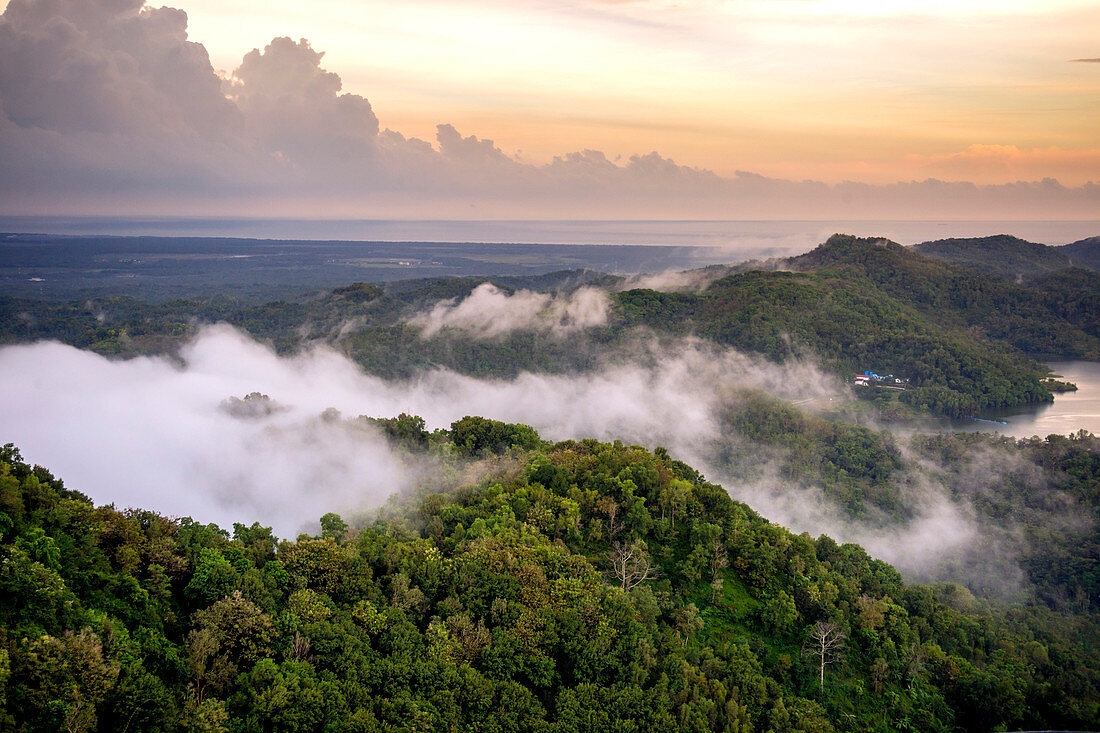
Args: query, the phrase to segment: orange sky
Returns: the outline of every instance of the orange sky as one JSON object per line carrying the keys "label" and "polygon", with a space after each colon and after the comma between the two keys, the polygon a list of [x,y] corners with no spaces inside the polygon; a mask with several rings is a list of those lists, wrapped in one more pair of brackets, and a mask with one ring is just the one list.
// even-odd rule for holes
{"label": "orange sky", "polygon": [[479,2],[464,0],[310,0],[167,0],[189,12],[189,37],[207,46],[216,67],[231,73],[245,53],[279,35],[308,38],[315,49],[327,52],[322,65],[341,76],[345,91],[367,96],[384,127],[431,140],[437,123],[451,123],[463,133],[493,139],[505,152],[535,164],[584,148],[603,150],[611,158],[656,150],[678,162],[730,175],[739,170],[798,180],[889,182],[932,177],[989,184],[1054,177],[1067,186],[1100,180],[1100,63],[1077,60],[1100,57],[1100,4],[1073,0],[1043,2],[799,0],[522,0]]}

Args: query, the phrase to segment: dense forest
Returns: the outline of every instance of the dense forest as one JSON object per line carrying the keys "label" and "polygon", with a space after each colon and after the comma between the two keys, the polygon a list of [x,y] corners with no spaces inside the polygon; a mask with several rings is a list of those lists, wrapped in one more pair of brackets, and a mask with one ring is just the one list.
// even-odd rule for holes
{"label": "dense forest", "polygon": [[[96,505],[43,468],[26,464],[12,445],[0,449],[0,728],[24,731],[367,731],[372,730],[585,731],[972,731],[1100,727],[1100,646],[1095,535],[1066,558],[1035,557],[1029,570],[1039,591],[1029,604],[1008,606],[976,596],[956,585],[914,585],[857,546],[790,532],[768,521],[665,451],[588,440],[548,443],[530,428],[471,416],[431,433],[417,416],[353,421],[387,436],[396,452],[433,458],[442,473],[467,477],[444,491],[433,479],[370,515],[323,515],[313,531],[286,541],[256,523],[227,529],[139,510]],[[1081,436],[1017,442],[983,436],[929,436],[917,448],[965,484],[965,461],[979,449],[997,451],[1064,478],[1056,489],[1094,517],[1100,498],[1100,452],[1095,437]],[[763,402],[739,417],[759,427],[760,437],[808,450],[832,428],[823,423],[800,423]],[[898,454],[871,435],[835,434],[833,445],[866,444],[868,473],[896,467]],[[987,515],[1013,511],[1034,488],[1024,479],[985,496]],[[845,453],[851,469],[858,451],[838,448],[825,463]]]}
{"label": "dense forest", "polygon": [[912,248],[924,255],[1011,280],[1026,280],[1041,274],[1067,269],[1074,266],[1089,267],[1088,260],[1081,261],[1071,255],[1082,243],[1058,247],[1031,242],[1009,235],[998,235],[978,238],[955,238],[939,240],[917,244]]}
{"label": "dense forest", "polygon": [[[875,419],[958,414],[1052,399],[1044,357],[1100,359],[1100,272],[1061,266],[1058,257],[1015,241],[937,243],[960,258],[975,247],[1006,247],[1004,259],[1038,257],[1026,280],[942,261],[896,244],[837,235],[802,256],[642,279],[578,270],[532,276],[452,277],[350,285],[266,302],[222,296],[158,302],[97,295],[70,302],[0,298],[0,344],[53,339],[117,359],[153,354],[186,360],[188,344],[206,324],[228,323],[285,355],[322,343],[345,353],[370,373],[394,380],[440,367],[479,377],[513,377],[525,371],[582,375],[616,362],[651,365],[686,347],[754,354],[755,364],[809,361],[844,379],[865,368],[906,378],[907,390],[866,390],[808,411],[735,379],[710,401],[714,429],[675,448],[691,451],[693,468],[666,449],[585,440],[546,441],[531,427],[470,416],[431,432],[419,416],[328,418],[365,446],[384,440],[399,459],[417,467],[417,485],[378,507],[318,506],[293,540],[255,522],[222,527],[133,507],[98,506],[43,467],[28,465],[13,444],[0,450],[0,731],[651,731],[971,731],[1100,728],[1100,439],[1086,433],[1016,441],[999,435],[890,432]],[[762,479],[787,497],[838,513],[838,527],[900,538],[927,518],[926,503],[942,500],[975,534],[959,549],[892,567],[856,545],[789,531],[736,499]],[[444,314],[487,295],[515,311],[532,303],[562,306],[587,293],[602,310],[592,322],[557,321],[486,333],[443,318],[430,330],[426,314]],[[258,392],[221,403],[229,418],[261,423],[283,407]]]}
{"label": "dense forest", "polygon": [[1095,270],[1100,269],[1100,238],[1093,237],[1061,246],[1052,246],[1031,242],[1009,235],[996,235],[984,237],[944,239],[916,244],[912,249],[927,256],[1014,281],[1029,281],[1039,276],[1072,268]]}
{"label": "dense forest", "polygon": [[1059,247],[1077,266],[1094,270],[1100,270],[1100,236],[1094,236]]}
{"label": "dense forest", "polygon": [[[959,416],[1053,399],[1041,357],[1100,359],[1100,273],[1076,269],[1061,271],[1023,285],[929,258],[895,243],[837,235],[810,253],[763,266],[719,267],[698,271],[692,288],[667,291],[632,288],[630,279],[586,271],[566,272],[537,277],[441,278],[384,284],[354,284],[292,301],[276,300],[258,305],[222,297],[151,303],[122,297],[92,298],[66,303],[0,297],[0,344],[51,338],[114,357],[174,352],[205,323],[226,322],[286,353],[321,341],[341,349],[370,373],[400,378],[438,365],[476,376],[509,377],[521,372],[579,372],[635,349],[642,340],[694,337],[778,361],[809,356],[843,378],[867,369],[904,376],[912,386],[900,399],[914,411]],[[563,334],[522,328],[488,338],[450,327],[426,336],[414,318],[442,302],[459,302],[486,281],[494,283],[504,295],[532,290],[566,297],[581,285],[605,290],[609,302],[606,322]]]}

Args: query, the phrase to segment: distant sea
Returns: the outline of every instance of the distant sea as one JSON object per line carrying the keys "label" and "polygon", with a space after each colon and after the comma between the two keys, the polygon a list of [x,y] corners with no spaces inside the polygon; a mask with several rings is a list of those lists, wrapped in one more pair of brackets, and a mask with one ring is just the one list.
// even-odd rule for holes
{"label": "distant sea", "polygon": [[44,234],[188,237],[234,237],[272,239],[419,242],[535,243],[540,244],[617,244],[721,247],[739,260],[804,253],[837,232],[863,236],[881,236],[906,244],[951,237],[973,237],[1006,233],[1049,245],[1060,245],[1100,234],[1100,221],[912,221],[890,220],[780,221],[508,220],[336,220],[219,218],[0,217],[0,231]]}

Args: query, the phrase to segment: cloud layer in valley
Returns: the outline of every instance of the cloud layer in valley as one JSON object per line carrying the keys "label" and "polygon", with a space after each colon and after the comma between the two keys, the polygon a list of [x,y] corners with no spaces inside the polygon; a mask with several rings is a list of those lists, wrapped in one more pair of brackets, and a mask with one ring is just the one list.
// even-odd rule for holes
{"label": "cloud layer in valley", "polygon": [[[1041,215],[1045,218],[1093,216],[1100,202],[1100,184],[1065,187],[1052,180],[987,186],[929,180],[884,186],[787,181],[741,172],[726,179],[706,170],[683,166],[654,152],[616,161],[593,149],[563,154],[544,166],[525,163],[488,141],[440,123],[434,142],[407,137],[382,127],[368,99],[343,91],[340,76],[322,67],[322,53],[307,41],[281,37],[246,55],[233,73],[223,77],[214,71],[204,46],[187,39],[187,15],[176,9],[145,7],[142,0],[11,0],[0,20],[0,207],[8,213],[267,214],[276,203],[283,215],[314,216],[519,217],[627,217],[725,218],[964,217]],[[1029,175],[1044,161],[1060,158],[1058,151],[990,155],[984,148],[976,153],[993,166],[1020,166]],[[974,157],[974,150],[928,164],[938,171]]]}
{"label": "cloud layer in valley", "polygon": [[[352,361],[323,346],[285,359],[226,325],[205,327],[181,352],[183,367],[161,356],[115,361],[53,342],[0,348],[0,398],[7,404],[0,431],[32,460],[48,466],[73,486],[102,502],[151,507],[172,514],[193,514],[205,521],[270,521],[286,534],[323,511],[366,509],[409,487],[413,478],[376,435],[319,418],[330,407],[347,416],[392,416],[405,411],[423,416],[431,427],[445,427],[461,416],[475,414],[533,425],[549,439],[591,437],[665,446],[690,459],[700,456],[717,429],[715,408],[744,388],[760,388],[789,398],[822,395],[844,388],[808,363],[796,362],[780,367],[731,351],[718,351],[696,342],[685,342],[670,359],[659,354],[578,376],[524,373],[511,380],[483,380],[440,369],[424,372],[407,381],[386,381],[363,373]],[[281,408],[251,419],[223,406],[227,399],[259,391]]]}
{"label": "cloud layer in valley", "polygon": [[[767,517],[793,529],[860,543],[873,553],[922,578],[955,577],[991,546],[1002,548],[983,573],[1009,588],[1018,579],[1011,534],[989,534],[966,505],[952,501],[935,471],[911,471],[897,479],[918,512],[906,525],[852,520],[818,488],[780,477],[781,453],[744,439],[722,427],[722,412],[749,390],[762,390],[790,401],[825,403],[848,388],[805,360],[779,365],[688,339],[669,347],[641,343],[636,358],[580,375],[523,374],[508,380],[475,379],[446,370],[426,371],[409,380],[388,381],[365,374],[352,362],[325,346],[284,358],[225,325],[205,327],[181,353],[183,366],[162,357],[115,361],[52,342],[0,348],[0,436],[98,502],[111,502],[221,523],[261,521],[290,536],[329,510],[352,514],[376,508],[390,496],[420,484],[433,469],[391,450],[383,438],[362,422],[333,418],[332,407],[348,418],[363,415],[386,417],[405,412],[422,415],[430,428],[445,426],[467,414],[530,424],[549,440],[590,437],[667,448]],[[226,399],[255,391],[269,395],[278,409],[257,412],[225,409]],[[988,482],[1003,469],[975,458],[972,480]]]}

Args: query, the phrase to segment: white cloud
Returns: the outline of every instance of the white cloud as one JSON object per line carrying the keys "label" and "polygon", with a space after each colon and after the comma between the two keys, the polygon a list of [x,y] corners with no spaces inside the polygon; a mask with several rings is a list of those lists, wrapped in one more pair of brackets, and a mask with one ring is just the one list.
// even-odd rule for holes
{"label": "white cloud", "polygon": [[292,163],[296,169],[305,171],[323,165],[330,173],[345,167],[352,174],[372,165],[379,124],[368,100],[355,94],[341,94],[341,77],[320,67],[323,53],[314,51],[306,39],[296,42],[283,36],[273,40],[263,51],[253,50],[245,56],[229,85],[229,92],[245,116],[249,136],[269,152]]}
{"label": "white cloud", "polygon": [[[375,433],[318,418],[328,407],[347,415],[393,416],[403,411],[422,415],[431,427],[444,427],[468,413],[531,424],[551,439],[592,437],[667,446],[682,455],[693,456],[716,432],[716,408],[743,387],[758,387],[788,396],[813,396],[844,388],[805,362],[778,366],[734,352],[719,352],[698,342],[682,342],[668,355],[658,346],[645,346],[637,361],[582,376],[523,374],[512,380],[481,380],[442,370],[426,371],[409,380],[389,382],[363,373],[352,361],[326,347],[285,359],[226,325],[206,327],[180,353],[183,366],[161,357],[114,361],[52,341],[0,348],[0,436],[98,502],[112,502],[227,524],[233,521],[273,523],[285,535],[325,512],[365,509],[410,486],[418,472],[393,455]],[[269,395],[281,408],[261,418],[242,419],[222,405],[227,399],[257,391]]]}
{"label": "white cloud", "polygon": [[430,338],[445,329],[456,329],[478,338],[487,339],[522,330],[540,331],[560,335],[606,324],[609,304],[607,293],[597,288],[583,287],[569,293],[554,294],[524,290],[508,294],[490,283],[481,283],[465,298],[440,301],[428,311],[417,314],[410,319],[410,323],[420,327],[423,338]]}
{"label": "white cloud", "polygon": [[341,91],[340,76],[321,67],[322,55],[306,41],[280,37],[247,54],[228,80],[214,72],[205,47],[187,39],[187,15],[175,9],[146,7],[140,0],[11,0],[0,20],[0,195],[6,213],[81,213],[270,214],[274,207],[284,216],[476,217],[595,218],[871,218],[1039,216],[1049,218],[1092,216],[1100,205],[1100,184],[1068,189],[1050,181],[985,187],[931,180],[884,186],[785,181],[744,173],[726,179],[706,170],[683,166],[654,152],[631,156],[621,163],[592,150],[562,155],[546,165],[531,165],[508,155],[490,140],[462,134],[449,124],[439,124],[434,144],[381,129],[368,99]]}
{"label": "white cloud", "polygon": [[[260,521],[289,536],[327,511],[350,513],[377,506],[392,493],[405,490],[422,478],[426,469],[397,456],[374,431],[318,417],[330,406],[346,416],[420,414],[433,429],[470,414],[530,424],[549,440],[591,437],[667,448],[769,518],[793,529],[861,543],[872,553],[911,571],[941,568],[987,539],[966,508],[948,500],[942,486],[924,477],[908,491],[918,493],[918,516],[906,525],[853,522],[817,488],[779,478],[777,452],[723,431],[721,413],[739,400],[745,389],[759,389],[789,400],[826,400],[846,393],[846,386],[806,361],[778,365],[692,340],[661,344],[643,342],[628,362],[608,365],[584,375],[523,374],[508,380],[475,379],[439,368],[403,381],[387,381],[362,373],[355,364],[327,347],[284,359],[227,326],[205,327],[181,353],[183,367],[161,357],[114,361],[52,342],[0,348],[0,440],[16,442],[30,461],[41,463],[96,501],[135,506],[222,523]],[[282,409],[244,420],[223,408],[225,399],[257,391],[268,394]]]}

